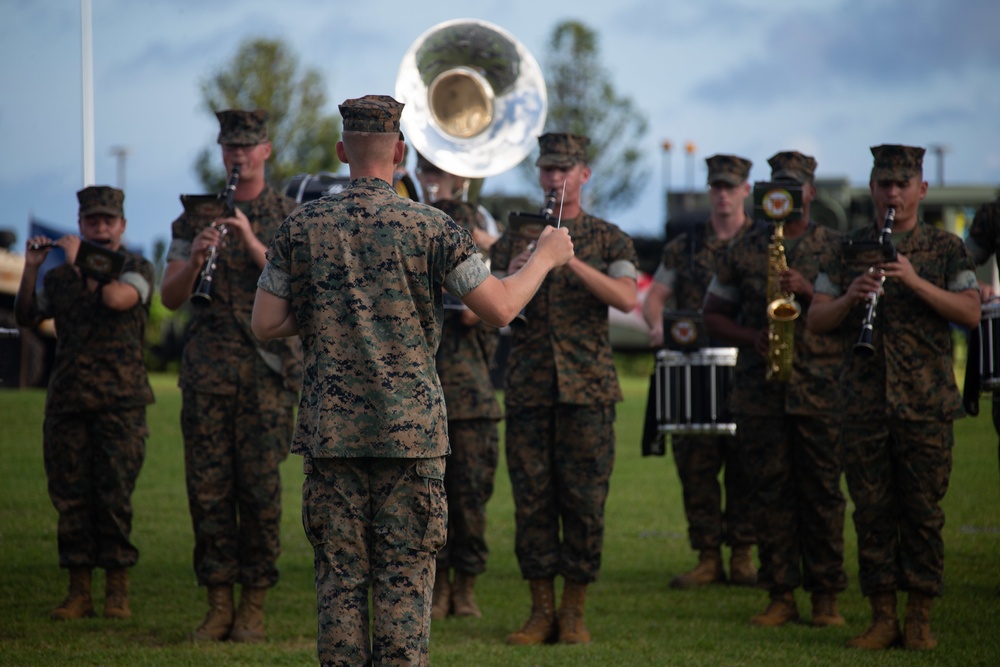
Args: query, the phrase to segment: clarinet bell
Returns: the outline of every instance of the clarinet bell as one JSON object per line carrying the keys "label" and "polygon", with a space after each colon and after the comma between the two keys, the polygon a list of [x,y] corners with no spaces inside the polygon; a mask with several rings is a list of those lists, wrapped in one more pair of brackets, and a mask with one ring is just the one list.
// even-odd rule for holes
{"label": "clarinet bell", "polygon": [[871,357],[874,353],[874,347],[872,343],[872,334],[873,330],[871,324],[865,323],[862,329],[858,340],[854,347],[854,351],[860,356],[867,358]]}

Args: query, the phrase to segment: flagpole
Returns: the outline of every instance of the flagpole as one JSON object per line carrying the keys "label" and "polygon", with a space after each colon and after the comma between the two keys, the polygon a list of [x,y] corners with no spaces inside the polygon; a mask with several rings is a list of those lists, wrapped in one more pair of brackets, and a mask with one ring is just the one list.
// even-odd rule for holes
{"label": "flagpole", "polygon": [[95,184],[94,115],[93,73],[92,23],[91,12],[91,0],[80,0],[81,16],[81,72],[82,94],[81,107],[83,146],[82,159],[83,165],[83,188]]}

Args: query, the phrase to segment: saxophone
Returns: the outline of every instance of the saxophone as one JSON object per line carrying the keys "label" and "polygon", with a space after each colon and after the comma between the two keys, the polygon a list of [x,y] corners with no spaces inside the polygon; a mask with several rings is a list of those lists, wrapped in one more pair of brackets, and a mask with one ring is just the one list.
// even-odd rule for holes
{"label": "saxophone", "polygon": [[791,374],[795,321],[801,314],[801,306],[796,301],[793,293],[783,292],[780,288],[779,279],[780,273],[788,269],[783,243],[784,234],[782,223],[775,223],[774,229],[768,250],[767,316],[768,320],[768,353],[766,369],[766,381],[787,382]]}

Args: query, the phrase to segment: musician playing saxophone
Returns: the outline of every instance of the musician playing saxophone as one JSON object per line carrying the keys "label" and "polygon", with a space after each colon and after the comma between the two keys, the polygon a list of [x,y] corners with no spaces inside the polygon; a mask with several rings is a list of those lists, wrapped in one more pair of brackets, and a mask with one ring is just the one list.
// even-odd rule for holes
{"label": "musician playing saxophone", "polygon": [[[898,253],[895,261],[876,263],[874,273],[856,262],[847,262],[842,250],[829,257],[815,283],[815,296],[807,318],[810,331],[834,331],[843,338],[845,358],[838,390],[844,393],[844,463],[849,492],[856,508],[854,515],[859,547],[859,583],[873,610],[870,627],[847,643],[850,648],[886,649],[902,641],[907,648],[924,651],[937,645],[929,621],[932,599],[943,594],[944,545],[942,535],[944,516],[940,503],[946,493],[952,462],[953,420],[965,415],[953,368],[951,323],[971,328],[978,326],[981,312],[973,260],[959,237],[920,220],[918,208],[928,189],[922,173],[923,148],[885,144],[871,148],[874,162],[869,183],[876,214],[874,223],[849,233],[851,241],[872,242],[880,238],[887,208],[895,208],[892,244]],[[884,277],[872,334],[872,353],[860,355],[853,348],[872,293],[878,289]],[[897,591],[908,591],[904,627],[900,631],[897,610]]]}
{"label": "musician playing saxophone", "polygon": [[782,250],[787,269],[776,271],[772,265],[774,244],[782,238],[773,223],[759,218],[747,232],[735,238],[716,266],[703,311],[708,334],[740,347],[730,405],[737,427],[737,446],[743,453],[747,476],[751,483],[750,504],[761,564],[757,584],[769,592],[769,604],[749,621],[756,626],[780,626],[800,618],[793,591],[800,586],[811,594],[811,625],[822,627],[844,624],[835,599],[848,583],[843,566],[843,530],[845,501],[840,489],[839,411],[837,377],[840,361],[839,341],[835,337],[807,332],[802,315],[794,320],[792,339],[782,342],[792,346],[792,366],[787,382],[768,381],[766,367],[771,363],[767,306],[772,297],[768,285],[770,273],[782,293],[790,294],[806,313],[813,298],[812,283],[818,273],[822,258],[840,246],[837,233],[810,220],[810,205],[815,197],[815,159],[796,151],[782,151],[769,158],[772,184],[802,191],[802,215],[784,220]]}
{"label": "musician playing saxophone", "polygon": [[[292,436],[294,407],[301,379],[301,351],[298,337],[260,343],[249,328],[258,278],[265,264],[266,244],[296,204],[266,183],[264,168],[271,151],[265,111],[226,110],[216,114],[221,125],[218,139],[227,173],[239,164],[240,176],[233,197],[236,207],[234,215],[214,220],[184,213],[174,221],[161,293],[164,306],[176,310],[188,302],[212,246],[217,250],[209,303],[192,310],[178,377],[183,397],[181,422],[184,439],[188,499],[195,535],[194,564],[197,582],[208,589],[209,611],[192,637],[197,640],[263,641],[263,601],[265,591],[278,581],[279,529],[281,511],[279,465],[287,456]],[[233,609],[233,585],[243,586],[238,609]]]}

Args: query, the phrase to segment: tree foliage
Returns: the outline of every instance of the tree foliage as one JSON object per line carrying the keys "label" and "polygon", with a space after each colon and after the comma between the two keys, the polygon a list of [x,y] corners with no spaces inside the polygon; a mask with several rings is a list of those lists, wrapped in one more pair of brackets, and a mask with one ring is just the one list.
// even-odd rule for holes
{"label": "tree foliage", "polygon": [[545,132],[568,132],[588,136],[591,141],[590,165],[594,175],[584,190],[587,206],[595,212],[603,213],[628,207],[640,194],[647,182],[650,173],[646,163],[648,157],[641,143],[647,131],[647,120],[630,98],[621,96],[615,90],[608,72],[600,63],[597,33],[578,21],[564,21],[553,29],[543,67],[545,73],[549,104]]}
{"label": "tree foliage", "polygon": [[[203,106],[211,113],[226,109],[266,109],[269,113],[269,136],[273,149],[268,168],[270,182],[279,185],[295,174],[337,170],[340,164],[335,151],[336,142],[340,139],[340,116],[323,114],[323,109],[327,101],[324,82],[320,73],[312,68],[300,69],[298,58],[283,41],[260,38],[251,38],[242,42],[233,58],[201,83]],[[196,161],[195,168],[201,181],[210,192],[224,187],[226,176],[221,167],[216,146],[203,148]]]}

